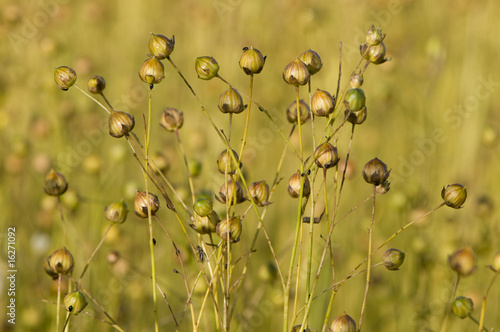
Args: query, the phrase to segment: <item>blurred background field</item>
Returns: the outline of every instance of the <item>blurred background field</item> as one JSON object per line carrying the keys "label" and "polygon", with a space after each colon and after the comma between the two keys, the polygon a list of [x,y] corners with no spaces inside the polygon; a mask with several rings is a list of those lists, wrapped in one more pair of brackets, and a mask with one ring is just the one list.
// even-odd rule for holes
{"label": "blurred background field", "polygon": [[[457,182],[467,186],[469,197],[462,211],[443,208],[401,234],[389,245],[408,253],[403,267],[398,273],[375,268],[363,327],[372,331],[438,331],[455,276],[446,259],[454,250],[470,244],[477,254],[477,272],[461,281],[458,294],[473,298],[476,308],[473,314],[478,319],[481,299],[494,273],[486,267],[500,249],[499,195],[500,69],[499,1],[288,1],[213,0],[205,1],[22,1],[5,1],[0,6],[0,230],[1,237],[0,296],[3,314],[6,301],[6,230],[11,224],[17,229],[17,315],[14,330],[2,313],[2,331],[54,331],[55,306],[41,300],[55,301],[56,284],[43,271],[43,259],[64,244],[56,200],[43,194],[43,179],[51,166],[65,175],[70,188],[63,198],[70,242],[69,247],[75,258],[75,276],[79,274],[108,224],[103,215],[103,207],[123,197],[131,210],[136,189],[145,190],[142,175],[124,140],[118,140],[107,135],[107,114],[75,89],[63,92],[54,84],[53,69],[64,64],[75,69],[82,89],[93,74],[103,76],[107,81],[106,95],[115,108],[135,115],[137,135],[142,138],[143,116],[147,111],[147,87],[136,74],[147,55],[150,32],[176,37],[172,56],[220,128],[227,128],[227,118],[217,109],[218,97],[227,87],[220,81],[199,81],[193,69],[195,56],[211,55],[219,61],[221,76],[247,94],[248,78],[238,66],[243,47],[254,46],[268,57],[263,72],[255,77],[254,98],[268,109],[286,133],[292,128],[285,118],[285,110],[294,99],[294,89],[283,82],[282,70],[304,50],[313,49],[322,57],[324,68],[312,78],[312,87],[335,92],[338,78],[339,42],[343,42],[342,88],[359,59],[359,46],[372,23],[387,34],[385,41],[390,62],[368,68],[363,88],[367,96],[368,120],[356,129],[351,156],[355,172],[346,182],[340,214],[369,196],[372,188],[361,177],[362,166],[376,156],[392,168],[390,193],[377,200],[374,240],[378,245],[400,227],[441,203],[440,192],[443,186]],[[153,318],[149,269],[148,233],[146,223],[132,214],[108,237],[93,263],[83,283],[126,331],[152,331]],[[216,158],[224,148],[197,103],[172,67],[165,63],[165,80],[153,89],[153,119],[158,123],[163,107],[175,107],[184,112],[185,122],[181,132],[189,160],[202,163],[201,175],[195,180],[195,186],[217,192],[224,178],[216,169]],[[279,283],[259,280],[259,268],[272,260],[265,238],[261,235],[237,303],[233,322],[235,331],[278,330],[282,323],[282,293]],[[284,142],[267,118],[253,107],[247,152],[243,161],[247,179],[272,183]],[[300,167],[292,153],[287,154],[281,175],[285,180],[279,185],[265,221],[283,269],[288,266],[297,203],[286,194],[286,179]],[[333,237],[338,279],[346,275],[365,257],[371,208],[366,205],[336,227]],[[179,316],[186,299],[181,277],[171,271],[178,267],[171,244],[158,228],[157,256],[159,281]],[[185,171],[174,136],[155,124],[151,151],[165,153],[170,165],[166,174],[182,195],[188,195]],[[357,276],[341,288],[334,303],[332,318],[344,312],[358,320],[364,288],[364,276]],[[500,285],[494,285],[488,300],[485,326],[500,329]],[[192,267],[196,266],[178,224],[164,205],[158,215],[176,237]],[[103,321],[81,314],[71,324],[72,331],[112,331]],[[246,219],[241,242],[235,247],[240,256],[248,250],[258,221],[252,211]],[[323,295],[314,304],[309,327],[320,330],[329,295]],[[449,331],[469,331],[477,329],[471,321],[450,317]],[[172,319],[164,302],[160,302],[159,311],[163,331],[172,330]],[[126,260],[121,266],[110,265],[105,258],[110,250],[118,250]],[[242,131],[244,115],[234,116],[234,132]],[[341,158],[345,158],[347,129],[338,147]],[[92,303],[85,311],[103,317]],[[325,289],[332,278],[325,274],[320,289]],[[207,314],[205,331],[212,331],[211,316]],[[181,330],[190,331],[187,316]],[[318,230],[324,235],[327,226],[320,224]],[[308,98],[304,88],[300,98]]]}

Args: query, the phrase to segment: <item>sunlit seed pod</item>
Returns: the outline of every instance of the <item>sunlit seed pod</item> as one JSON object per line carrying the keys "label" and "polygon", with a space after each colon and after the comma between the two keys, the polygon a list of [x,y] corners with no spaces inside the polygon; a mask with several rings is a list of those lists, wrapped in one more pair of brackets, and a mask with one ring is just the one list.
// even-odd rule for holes
{"label": "sunlit seed pod", "polygon": [[457,184],[448,185],[447,187],[442,189],[441,196],[447,206],[457,209],[461,208],[465,202],[467,198],[467,192],[466,187],[462,185],[457,183]]}
{"label": "sunlit seed pod", "polygon": [[298,59],[305,63],[307,67],[310,74],[311,75],[313,75],[319,71],[322,67],[322,61],[319,55],[319,54],[312,50],[308,50],[303,52],[299,55]]}
{"label": "sunlit seed pod", "polygon": [[311,111],[317,116],[322,117],[326,117],[330,115],[334,111],[335,107],[335,98],[328,92],[324,90],[317,89],[313,95],[311,99]]}
{"label": "sunlit seed pod", "polygon": [[352,88],[360,88],[364,82],[364,79],[362,74],[353,73],[350,78],[350,84]]}
{"label": "sunlit seed pod", "polygon": [[106,86],[106,82],[104,78],[98,75],[94,76],[89,80],[87,85],[88,89],[89,92],[95,94],[101,94],[103,90],[104,90]]}
{"label": "sunlit seed pod", "polygon": [[219,100],[218,106],[219,110],[223,113],[229,113],[238,114],[242,112],[246,109],[247,105],[244,105],[242,98],[239,92],[231,87],[225,91],[220,95]]}
{"label": "sunlit seed pod", "polygon": [[363,177],[366,182],[373,185],[377,186],[385,182],[388,178],[390,174],[390,169],[389,171],[387,165],[377,158],[374,158],[365,164],[365,166],[362,172]]}
{"label": "sunlit seed pod", "polygon": [[[288,185],[288,191],[289,195],[293,198],[297,198],[300,196],[301,188],[301,180],[302,176],[300,172],[296,172],[289,178]],[[308,177],[304,174],[305,179],[304,180],[303,197],[308,197],[310,193],[310,183]]]}
{"label": "sunlit seed pod", "polygon": [[193,210],[200,216],[204,217],[209,215],[213,209],[213,204],[212,200],[202,197],[203,198],[198,198],[193,205]]}
{"label": "sunlit seed pod", "polygon": [[283,74],[283,78],[285,82],[291,85],[297,86],[304,85],[308,83],[310,78],[310,74],[306,64],[299,59],[295,59],[295,60],[289,63],[285,68]]}
{"label": "sunlit seed pod", "polygon": [[58,279],[59,274],[54,271],[50,265],[50,260],[51,256],[49,256],[45,258],[44,263],[44,269],[47,274],[54,280]]}
{"label": "sunlit seed pod", "polygon": [[57,68],[56,67],[54,74],[54,78],[57,85],[60,88],[64,91],[68,90],[76,81],[77,79],[77,75],[75,71],[71,68],[66,66],[61,66]]}
{"label": "sunlit seed pod", "polygon": [[254,201],[256,205],[262,207],[271,204],[268,200],[269,200],[269,188],[268,184],[264,181],[260,181],[252,183],[249,189],[250,194]]}
{"label": "sunlit seed pod", "polygon": [[359,88],[354,88],[349,90],[345,93],[344,100],[344,104],[347,110],[354,112],[358,111],[365,107],[366,99],[365,95],[363,90]]}
{"label": "sunlit seed pod", "polygon": [[163,110],[162,115],[160,121],[160,125],[165,129],[168,131],[174,132],[176,129],[180,129],[183,125],[183,113],[178,110],[175,108],[168,107]]}
{"label": "sunlit seed pod", "polygon": [[219,66],[217,62],[213,57],[207,56],[203,56],[201,57],[197,57],[195,61],[195,69],[197,73],[199,79],[208,80],[218,76]]}
{"label": "sunlit seed pod", "polygon": [[159,59],[153,56],[143,62],[139,75],[139,76],[142,81],[148,84],[157,84],[161,82],[164,78],[164,67],[162,63]]}
{"label": "sunlit seed pod", "polygon": [[220,218],[216,212],[212,210],[207,216],[203,216],[195,215],[194,218],[193,224],[190,225],[197,233],[202,234],[208,234],[216,232],[216,228],[219,222],[220,222]]}
{"label": "sunlit seed pod", "polygon": [[106,219],[112,222],[117,223],[122,223],[126,220],[128,212],[127,206],[123,199],[121,200],[113,203],[106,207],[105,208],[104,212]]}
{"label": "sunlit seed pod", "polygon": [[375,190],[376,195],[382,195],[387,193],[390,189],[390,182],[388,181],[384,181],[382,184],[376,185]]}
{"label": "sunlit seed pod", "polygon": [[472,300],[472,299],[461,296],[458,296],[453,302],[452,306],[452,310],[453,314],[461,319],[463,319],[468,317],[471,315],[474,308],[474,304]]}
{"label": "sunlit seed pod", "polygon": [[365,121],[367,117],[367,108],[365,105],[361,110],[354,112],[347,109],[345,111],[345,116],[347,116],[347,121],[355,125],[359,125],[365,122]]}
{"label": "sunlit seed pod", "polygon": [[[219,156],[217,162],[218,169],[220,173],[225,174],[227,171],[227,174],[235,174],[238,168],[236,162],[235,164],[235,160],[239,160],[239,157],[237,153],[233,150],[231,150],[234,156],[234,159],[233,161],[233,159],[230,152],[228,150],[224,150]],[[242,166],[240,163],[240,170]]]}
{"label": "sunlit seed pod", "polygon": [[175,35],[170,39],[163,35],[151,33],[151,38],[149,42],[149,49],[152,55],[161,60],[166,58],[173,52],[175,44]]}
{"label": "sunlit seed pod", "polygon": [[314,157],[316,165],[321,168],[328,169],[337,165],[339,161],[339,158],[337,148],[330,143],[326,142],[317,147],[314,153]]}
{"label": "sunlit seed pod", "polygon": [[369,30],[366,36],[366,42],[369,46],[378,45],[382,42],[386,35],[382,33],[380,29],[374,27],[376,26],[372,25]]}
{"label": "sunlit seed pod", "polygon": [[467,276],[471,274],[475,271],[476,267],[476,257],[473,249],[469,246],[465,247],[456,251],[448,257],[448,262],[452,270],[456,272],[460,276]]}
{"label": "sunlit seed pod", "polygon": [[74,265],[74,260],[72,254],[64,247],[53,252],[49,257],[48,261],[50,269],[56,274],[71,275]]}
{"label": "sunlit seed pod", "polygon": [[[135,214],[142,218],[148,218],[148,200],[147,196],[145,192],[137,191],[134,203]],[[157,196],[149,192],[149,202],[151,210],[152,217],[158,210],[160,206],[159,200]]]}
{"label": "sunlit seed pod", "polygon": [[[310,119],[310,112],[309,107],[305,101],[303,100],[299,100],[300,110],[300,114],[301,124],[305,123],[306,121]],[[287,118],[290,123],[297,123],[298,116],[297,115],[297,105],[296,101],[293,101],[289,106],[287,109]]]}
{"label": "sunlit seed pod", "polygon": [[239,64],[241,69],[248,75],[252,75],[257,74],[261,72],[265,63],[266,57],[262,55],[262,54],[259,50],[252,47],[248,48],[246,47],[242,50],[244,51],[240,59]]}
{"label": "sunlit seed pod", "polygon": [[70,312],[74,315],[78,315],[87,305],[88,304],[83,293],[80,292],[76,290],[66,295],[64,299],[64,303],[66,310]]}
{"label": "sunlit seed pod", "polygon": [[227,187],[225,183],[221,186],[219,193],[220,198],[216,196],[217,200],[224,204],[229,202],[230,205],[237,204],[244,202],[246,199],[244,195],[243,189],[240,183],[236,182],[228,181]]}
{"label": "sunlit seed pod", "polygon": [[356,324],[354,320],[348,315],[344,312],[343,314],[335,318],[332,323],[331,328],[332,332],[355,332],[356,330]]}
{"label": "sunlit seed pod", "polygon": [[386,48],[383,42],[381,42],[381,43],[377,45],[369,46],[366,44],[360,46],[360,52],[363,57],[370,62],[374,64],[381,64],[385,62],[389,61],[392,59],[389,57],[385,57],[386,52]]}
{"label": "sunlit seed pod", "polygon": [[44,189],[45,193],[51,196],[59,196],[65,193],[68,187],[68,183],[65,178],[62,174],[51,169],[47,175],[46,174],[44,185]]}
{"label": "sunlit seed pod", "polygon": [[394,271],[399,270],[399,267],[403,264],[405,257],[405,253],[397,249],[393,248],[392,248],[385,251],[382,258],[383,260],[384,266],[389,270]]}
{"label": "sunlit seed pod", "polygon": [[242,225],[240,217],[236,215],[236,217],[225,218],[218,223],[216,229],[216,233],[222,240],[227,241],[228,237],[231,243],[239,242],[241,234],[242,229]]}
{"label": "sunlit seed pod", "polygon": [[129,114],[124,112],[111,110],[111,112],[108,121],[109,133],[112,137],[117,138],[123,137],[128,135],[130,131],[132,131],[135,125],[135,121],[133,116]]}
{"label": "sunlit seed pod", "polygon": [[491,266],[490,267],[493,271],[497,272],[500,271],[500,250],[495,256],[493,259],[493,262]]}

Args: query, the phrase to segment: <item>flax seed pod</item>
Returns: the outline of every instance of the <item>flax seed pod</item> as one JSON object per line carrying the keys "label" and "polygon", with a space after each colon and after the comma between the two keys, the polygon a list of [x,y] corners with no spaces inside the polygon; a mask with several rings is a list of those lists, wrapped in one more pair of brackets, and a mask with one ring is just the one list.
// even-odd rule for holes
{"label": "flax seed pod", "polygon": [[219,102],[218,106],[219,110],[223,113],[229,113],[238,114],[242,112],[246,109],[247,105],[244,105],[242,98],[239,92],[231,87],[222,93],[219,98]]}
{"label": "flax seed pod", "polygon": [[325,142],[317,147],[314,153],[315,162],[317,166],[321,168],[328,169],[337,165],[339,161],[338,153],[337,148],[328,142]]}
{"label": "flax seed pod", "polygon": [[203,56],[201,57],[197,57],[195,61],[195,69],[197,73],[199,79],[208,80],[218,76],[219,66],[216,60],[212,57],[207,56]]}
{"label": "flax seed pod", "polygon": [[291,85],[297,86],[306,84],[309,82],[310,74],[306,64],[299,59],[295,59],[295,60],[289,63],[285,68],[283,74],[283,78],[285,82]]}
{"label": "flax seed pod", "polygon": [[399,270],[399,268],[403,263],[405,258],[405,254],[401,251],[397,249],[392,248],[383,253],[383,262],[385,267],[389,270],[394,271]]}
{"label": "flax seed pod", "polygon": [[106,219],[114,223],[122,223],[126,220],[128,212],[127,206],[123,200],[123,198],[121,201],[115,202],[106,207],[105,208],[104,212]]}
{"label": "flax seed pod", "polygon": [[[301,186],[301,174],[299,171],[295,173],[289,178],[288,185],[288,191],[289,195],[293,198],[297,198],[300,196]],[[308,179],[307,175],[304,174],[305,180],[304,179],[303,197],[308,197],[310,193],[310,183]]]}
{"label": "flax seed pod", "polygon": [[51,196],[59,196],[65,193],[68,187],[68,183],[65,178],[62,174],[51,169],[47,175],[46,174],[44,188],[45,193]]}
{"label": "flax seed pod", "polygon": [[173,52],[175,44],[175,35],[170,39],[163,35],[151,33],[151,38],[149,42],[149,49],[152,55],[156,57],[160,60],[167,58]]}
{"label": "flax seed pod", "polygon": [[174,108],[169,107],[165,108],[163,112],[160,120],[160,124],[162,127],[168,131],[173,132],[177,129],[181,128],[183,124],[183,113],[176,109]]}
{"label": "flax seed pod", "polygon": [[[237,165],[233,159],[230,152],[228,150],[224,150],[219,156],[217,162],[218,169],[220,173],[225,174],[227,171],[227,174],[235,174],[238,168]],[[233,150],[231,150],[233,154],[236,161],[240,159],[237,153]],[[240,170],[242,166],[240,163]]]}
{"label": "flax seed pod", "polygon": [[212,212],[213,208],[213,203],[210,199],[203,197],[197,199],[193,205],[193,209],[198,215],[203,217],[207,216]]}
{"label": "flax seed pod", "polygon": [[262,207],[270,204],[272,203],[268,201],[269,199],[269,187],[265,181],[258,181],[258,182],[251,183],[253,184],[249,187],[249,190],[250,194],[254,201],[256,205]]}
{"label": "flax seed pod", "polygon": [[54,78],[57,85],[60,88],[64,91],[66,91],[75,83],[77,79],[77,75],[75,71],[71,68],[66,66],[61,66],[57,68],[56,68],[54,72]]}
{"label": "flax seed pod", "polygon": [[216,229],[216,233],[222,240],[226,241],[228,237],[231,243],[239,242],[241,234],[242,228],[241,218],[238,216],[226,218],[218,223]]}
{"label": "flax seed pod", "polygon": [[310,74],[311,75],[313,75],[317,73],[322,67],[322,61],[319,55],[319,54],[314,51],[309,49],[309,50],[305,51],[299,55],[298,59],[305,63],[307,67]]}
{"label": "flax seed pod", "polygon": [[455,315],[461,319],[463,319],[469,317],[472,313],[474,306],[472,299],[461,296],[458,296],[454,301],[452,305],[452,311]]}
{"label": "flax seed pod", "polygon": [[460,276],[467,276],[471,274],[475,271],[476,267],[476,257],[474,252],[470,246],[465,247],[456,251],[448,257],[448,262],[452,270],[456,272]]}
{"label": "flax seed pod", "polygon": [[216,232],[217,225],[219,224],[220,220],[219,216],[216,212],[212,210],[209,214],[205,216],[195,215],[193,224],[189,224],[197,233],[202,234],[208,234]]}
{"label": "flax seed pod", "polygon": [[234,182],[230,180],[227,184],[225,183],[222,185],[219,192],[220,198],[216,196],[216,199],[220,202],[224,204],[228,201],[230,205],[237,204],[244,202],[246,199],[244,195],[243,188],[239,182]]}
{"label": "flax seed pod", "polygon": [[323,117],[327,117],[334,111],[335,107],[335,98],[328,92],[324,90],[317,89],[311,99],[311,110],[316,116]]}
{"label": "flax seed pod", "polygon": [[112,137],[117,138],[123,137],[128,135],[130,131],[132,131],[135,125],[135,121],[133,116],[129,114],[124,112],[111,110],[111,112],[108,121],[109,133]]}
{"label": "flax seed pod", "polygon": [[375,158],[367,162],[362,172],[363,177],[366,182],[377,186],[385,182],[388,178],[390,174],[390,170],[388,170],[387,165],[377,158]]}
{"label": "flax seed pod", "polygon": [[355,125],[359,125],[365,122],[365,121],[367,117],[367,108],[365,105],[361,110],[354,112],[347,109],[345,111],[345,116],[347,116],[347,121]]}
{"label": "flax seed pod", "polygon": [[265,63],[266,57],[262,55],[262,53],[258,49],[254,49],[252,45],[249,49],[248,47],[243,48],[243,53],[240,59],[239,64],[241,69],[248,75],[252,75],[257,74],[261,72]]}
{"label": "flax seed pod", "polygon": [[[136,191],[136,197],[134,203],[135,214],[142,218],[148,218],[148,204],[147,200],[148,198],[145,192]],[[151,215],[155,215],[158,210],[160,206],[159,200],[157,196],[149,192],[149,204],[151,208]]]}
{"label": "flax seed pod", "polygon": [[74,262],[72,254],[64,247],[57,250],[50,256],[49,255],[48,261],[49,267],[52,272],[56,274],[71,275],[74,267]]}
{"label": "flax seed pod", "polygon": [[103,77],[95,75],[88,82],[87,87],[89,92],[95,94],[101,94],[104,89],[105,89],[106,85],[106,83]]}
{"label": "flax seed pod", "polygon": [[447,206],[457,209],[461,208],[465,202],[467,197],[467,192],[466,187],[460,184],[453,184],[446,187],[442,189],[441,196]]}
{"label": "flax seed pod", "polygon": [[151,85],[160,83],[164,77],[164,67],[162,63],[159,59],[153,56],[146,60],[145,60],[140,70],[139,75],[140,79],[144,82]]}
{"label": "flax seed pod", "polygon": [[366,36],[366,42],[369,46],[378,45],[382,42],[386,35],[382,33],[380,29],[374,27],[376,26],[372,25],[369,30]]}
{"label": "flax seed pod", "polygon": [[366,101],[366,98],[363,90],[359,88],[354,88],[347,91],[344,97],[344,104],[347,110],[354,112],[361,110],[365,105]]}
{"label": "flax seed pod", "polygon": [[392,59],[389,57],[385,57],[386,52],[386,48],[383,42],[380,43],[380,44],[369,46],[366,44],[360,46],[360,52],[363,57],[370,62],[374,64],[381,64],[385,62],[389,61]]}
{"label": "flax seed pod", "polygon": [[355,332],[356,330],[356,324],[354,320],[348,315],[344,312],[343,314],[335,318],[332,323],[331,328],[332,332]]}
{"label": "flax seed pod", "polygon": [[64,299],[64,303],[66,310],[70,312],[75,315],[78,315],[87,305],[88,304],[83,293],[80,292],[76,290],[66,295]]}

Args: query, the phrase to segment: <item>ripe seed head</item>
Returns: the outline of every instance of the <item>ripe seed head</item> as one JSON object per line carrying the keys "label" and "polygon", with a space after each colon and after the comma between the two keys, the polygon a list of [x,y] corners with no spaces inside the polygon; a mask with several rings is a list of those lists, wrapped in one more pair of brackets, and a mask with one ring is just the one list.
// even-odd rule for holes
{"label": "ripe seed head", "polygon": [[366,163],[362,174],[364,179],[367,183],[372,184],[377,186],[382,184],[387,181],[390,174],[390,170],[388,170],[387,165],[377,158],[375,158]]}
{"label": "ripe seed head", "polygon": [[236,217],[225,218],[217,224],[216,231],[217,235],[222,239],[226,241],[229,234],[229,239],[231,243],[239,242],[241,234],[242,229],[242,225],[240,217],[236,215]]}
{"label": "ripe seed head", "polygon": [[286,66],[283,74],[283,78],[285,82],[291,85],[297,86],[306,84],[309,82],[310,74],[307,65],[303,62],[297,58]]}
{"label": "ripe seed head", "polygon": [[317,147],[314,153],[315,162],[317,166],[321,168],[328,169],[337,165],[339,161],[338,153],[337,148],[330,143],[326,142]]}
{"label": "ripe seed head", "polygon": [[354,73],[356,74],[352,74],[350,78],[350,84],[352,88],[357,88],[361,87],[364,81],[363,75],[362,74],[358,74]]}
{"label": "ripe seed head", "polygon": [[216,196],[217,200],[225,204],[228,200],[230,203],[228,204],[238,204],[244,202],[246,199],[244,195],[243,189],[240,183],[236,182],[228,181],[227,185],[224,183],[221,187],[219,192],[220,198]]}
{"label": "ripe seed head", "polygon": [[143,62],[139,75],[139,76],[142,81],[148,84],[158,84],[163,80],[164,76],[164,67],[161,61],[157,57],[153,56]]}
{"label": "ripe seed head", "polygon": [[60,88],[64,91],[66,91],[75,83],[77,79],[77,75],[75,71],[71,68],[66,66],[61,66],[57,68],[56,67],[54,74],[54,78],[57,85]]}
{"label": "ripe seed head", "polygon": [[196,215],[194,218],[194,223],[190,225],[197,233],[202,234],[208,234],[216,232],[217,225],[219,224],[220,220],[219,216],[216,212],[212,210],[207,216],[202,216]]}
{"label": "ripe seed head", "polygon": [[166,108],[165,108],[162,114],[160,121],[160,125],[165,129],[172,132],[176,130],[181,128],[183,124],[183,113],[176,109],[174,108],[168,107]]}
{"label": "ripe seed head", "polygon": [[453,184],[446,187],[442,189],[441,196],[447,206],[457,209],[462,207],[466,200],[467,196],[467,192],[466,187],[460,184]]}
{"label": "ripe seed head", "polygon": [[97,94],[101,94],[104,89],[105,89],[106,85],[105,79],[103,77],[99,76],[93,76],[88,82],[87,86],[90,93]]}
{"label": "ripe seed head", "polygon": [[145,192],[136,191],[136,197],[134,203],[135,214],[142,218],[148,218],[148,201],[147,203],[148,198],[151,209],[151,213],[152,217],[158,210],[160,206],[159,200],[157,196],[149,192],[149,198],[147,196]]}
{"label": "ripe seed head", "polygon": [[370,62],[374,64],[381,64],[385,62],[389,61],[392,59],[389,57],[385,58],[386,51],[386,47],[382,41],[380,44],[369,46],[366,44],[360,46],[360,52],[363,57]]}
{"label": "ripe seed head", "polygon": [[331,326],[332,332],[355,332],[356,330],[356,324],[354,320],[348,315],[344,312],[343,314],[339,316],[334,319]]}
{"label": "ripe seed head", "polygon": [[219,98],[219,102],[218,107],[222,113],[231,113],[238,114],[242,112],[246,109],[247,105],[244,105],[242,98],[239,92],[231,87],[221,94]]}
{"label": "ripe seed head", "polygon": [[475,254],[471,247],[469,246],[458,250],[448,257],[448,262],[452,270],[456,272],[461,276],[467,276],[473,273],[476,267],[476,259]]}
{"label": "ripe seed head", "polygon": [[366,35],[366,42],[369,46],[378,45],[382,42],[386,35],[382,33],[380,29],[375,27],[373,24]]}
{"label": "ripe seed head", "polygon": [[84,296],[81,292],[75,290],[75,291],[72,292],[66,295],[64,299],[64,303],[66,310],[70,312],[75,315],[78,315],[87,305],[88,304]]}
{"label": "ripe seed head", "polygon": [[[301,184],[301,174],[299,171],[295,173],[289,178],[288,185],[288,191],[289,195],[293,198],[297,198],[300,196]],[[310,193],[310,183],[308,179],[307,175],[304,174],[305,178],[304,183],[303,193],[303,197],[308,197]]]}
{"label": "ripe seed head", "polygon": [[264,181],[253,182],[252,184],[249,188],[249,192],[257,206],[258,206],[262,207],[270,204],[272,203],[268,201],[269,199],[269,188],[268,184]]}
{"label": "ripe seed head", "polygon": [[347,116],[347,121],[355,125],[359,125],[365,122],[365,121],[367,117],[367,108],[365,105],[361,110],[354,112],[347,109],[345,111],[345,116]]}
{"label": "ripe seed head", "polygon": [[121,201],[115,202],[106,207],[105,208],[104,212],[106,219],[107,219],[112,222],[117,223],[122,223],[126,220],[128,212],[127,206],[124,201],[123,198]]}
{"label": "ripe seed head", "polygon": [[344,104],[347,110],[354,112],[361,110],[365,106],[366,98],[363,90],[359,88],[354,88],[347,91],[344,97]]}
{"label": "ripe seed head", "polygon": [[331,114],[334,110],[335,106],[335,98],[328,92],[324,90],[317,89],[311,99],[311,111],[317,116],[322,117],[326,117]]}
{"label": "ripe seed head", "polygon": [[298,58],[300,60],[304,63],[305,63],[310,74],[311,75],[313,75],[319,71],[322,67],[322,61],[319,55],[319,54],[312,50],[307,50],[300,54]]}
{"label": "ripe seed head", "polygon": [[[237,170],[237,165],[234,161],[229,151],[228,150],[224,150],[219,156],[217,163],[218,169],[220,173],[225,174],[227,171],[227,174],[235,174]],[[234,159],[238,160],[239,158],[238,154],[233,150],[231,150],[234,155]],[[242,167],[241,163],[240,165],[240,169]]]}
{"label": "ripe seed head", "polygon": [[74,266],[74,262],[73,257],[69,251],[64,247],[57,250],[48,258],[49,267],[51,271],[55,274],[71,275]]}
{"label": "ripe seed head", "polygon": [[203,56],[201,57],[197,57],[195,61],[195,69],[199,78],[205,80],[209,80],[213,78],[218,76],[219,66],[216,60],[212,57],[207,56]]}
{"label": "ripe seed head", "polygon": [[240,59],[239,64],[241,69],[248,75],[252,75],[260,73],[262,70],[266,59],[258,49],[254,49],[252,45],[250,48],[245,47],[243,50],[244,51]]}
{"label": "ripe seed head", "polygon": [[59,196],[65,193],[68,187],[68,183],[65,178],[62,174],[51,169],[47,175],[46,174],[44,188],[45,193],[51,196]]}
{"label": "ripe seed head", "polygon": [[391,248],[386,251],[383,255],[383,259],[384,265],[388,270],[394,271],[399,270],[399,268],[403,263],[405,258],[405,254],[401,251],[397,249]]}
{"label": "ripe seed head", "polygon": [[112,137],[119,138],[128,135],[130,131],[132,131],[135,125],[135,121],[133,116],[129,114],[124,112],[111,110],[111,112],[108,121],[109,133]]}
{"label": "ripe seed head", "polygon": [[175,35],[170,39],[163,35],[151,33],[151,38],[149,42],[149,49],[152,55],[161,60],[166,58],[173,52],[175,44]]}

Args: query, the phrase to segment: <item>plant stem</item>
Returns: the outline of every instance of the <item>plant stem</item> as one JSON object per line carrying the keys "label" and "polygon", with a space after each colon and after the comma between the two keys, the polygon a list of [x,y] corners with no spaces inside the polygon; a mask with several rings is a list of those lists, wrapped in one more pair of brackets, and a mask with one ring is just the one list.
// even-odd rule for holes
{"label": "plant stem", "polygon": [[484,320],[486,305],[487,299],[489,292],[500,273],[500,268],[495,274],[492,279],[489,285],[483,298],[480,316],[479,327],[478,331],[481,332],[484,326]]}
{"label": "plant stem", "polygon": [[444,313],[443,320],[440,330],[440,332],[446,332],[447,330],[447,326],[449,314],[451,307],[452,304],[455,298],[456,293],[460,279],[460,276],[457,272],[457,277],[452,290],[450,300],[449,300]]}
{"label": "plant stem", "polygon": [[111,114],[111,112],[101,103],[96,99],[90,95],[85,91],[82,89],[76,84],[72,85],[74,86],[85,95],[96,103],[101,107],[109,114]]}
{"label": "plant stem", "polygon": [[241,161],[243,153],[246,143],[246,141],[248,130],[250,118],[250,114],[252,105],[253,89],[254,76],[252,73],[250,76],[250,83],[249,102],[247,111],[247,115],[245,124],[243,137],[239,155],[239,162]]}
{"label": "plant stem", "polygon": [[82,279],[90,264],[96,254],[98,250],[102,244],[108,233],[114,224],[115,223],[110,223],[110,224],[104,233],[100,241],[95,249],[89,258],[80,276],[77,284],[80,285],[81,279]]}
{"label": "plant stem", "polygon": [[60,299],[61,293],[61,289],[62,275],[60,272],[58,275],[58,285],[57,298],[56,317],[56,332],[59,332],[60,317],[60,313],[61,297]]}

